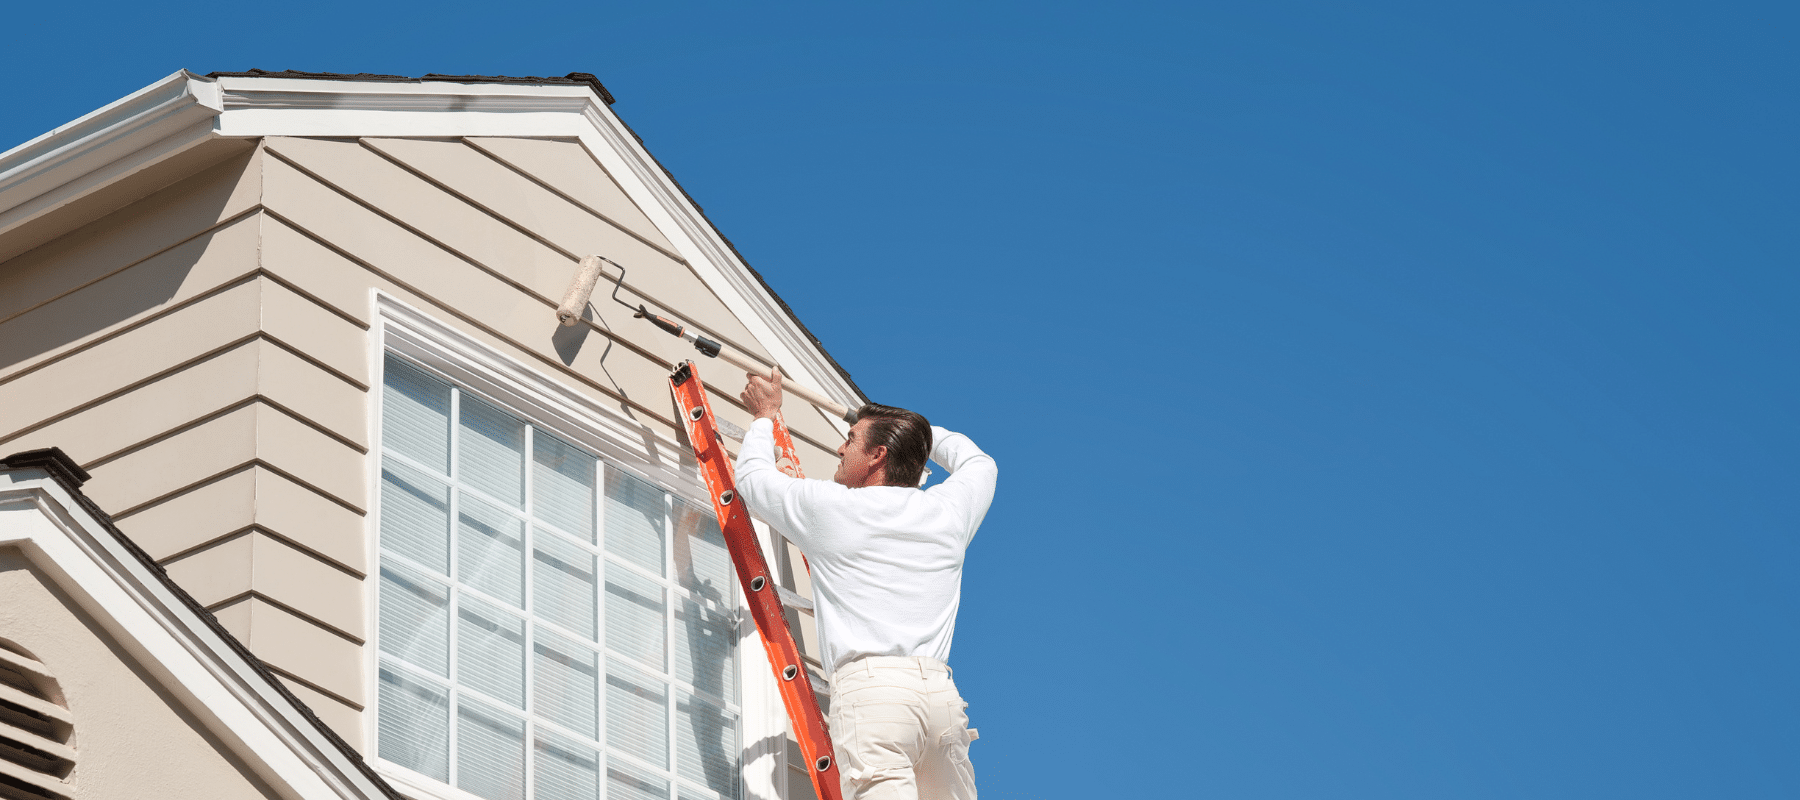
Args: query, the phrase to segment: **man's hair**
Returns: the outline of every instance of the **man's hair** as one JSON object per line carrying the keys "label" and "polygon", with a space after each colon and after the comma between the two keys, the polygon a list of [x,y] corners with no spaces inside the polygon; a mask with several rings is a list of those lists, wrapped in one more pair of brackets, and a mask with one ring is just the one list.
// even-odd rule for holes
{"label": "man's hair", "polygon": [[878,446],[887,447],[885,475],[887,485],[906,486],[918,486],[925,469],[933,442],[929,422],[922,415],[905,409],[869,403],[859,408],[856,415],[857,422],[870,421],[866,429],[866,439],[862,446],[866,450]]}

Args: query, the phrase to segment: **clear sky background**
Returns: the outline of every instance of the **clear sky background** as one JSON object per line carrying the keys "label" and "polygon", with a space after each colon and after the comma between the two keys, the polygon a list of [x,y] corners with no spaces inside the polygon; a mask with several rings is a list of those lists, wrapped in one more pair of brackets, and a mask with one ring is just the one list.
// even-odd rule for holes
{"label": "clear sky background", "polygon": [[601,76],[625,118],[875,400],[914,408],[977,439],[1001,464],[1001,493],[969,556],[953,663],[983,735],[973,755],[988,800],[1111,797],[1457,799],[1800,798],[1800,21],[1793,3],[1510,2],[1500,3],[957,3],[873,5],[380,3],[11,5],[5,13],[3,150],[181,69]]}

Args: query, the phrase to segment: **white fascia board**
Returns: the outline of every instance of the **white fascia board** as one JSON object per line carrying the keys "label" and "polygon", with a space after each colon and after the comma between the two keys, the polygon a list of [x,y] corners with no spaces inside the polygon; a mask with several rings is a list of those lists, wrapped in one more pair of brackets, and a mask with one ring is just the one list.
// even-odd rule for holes
{"label": "white fascia board", "polygon": [[221,77],[217,81],[224,108],[216,130],[223,136],[445,137],[466,136],[557,137],[578,139],[675,246],[676,251],[789,373],[854,408],[858,395],[675,184],[612,111],[585,85],[468,84],[436,81],[390,83],[287,78]]}
{"label": "white fascia board", "polygon": [[10,231],[130,174],[206,141],[213,134],[213,121],[223,110],[217,84],[183,70],[128,96],[10,150],[0,155],[0,234]]}
{"label": "white fascia board", "polygon": [[225,110],[219,125],[220,135],[236,137],[283,136],[393,137],[412,136],[577,136],[584,107],[596,101],[589,87],[570,85],[464,84],[450,82],[388,83],[281,78],[220,77],[218,85]]}
{"label": "white fascia board", "polygon": [[42,469],[26,468],[0,473],[0,546],[15,546],[42,569],[199,720],[282,797],[294,800],[378,799],[387,795],[354,765],[324,734],[170,589],[129,549]]}

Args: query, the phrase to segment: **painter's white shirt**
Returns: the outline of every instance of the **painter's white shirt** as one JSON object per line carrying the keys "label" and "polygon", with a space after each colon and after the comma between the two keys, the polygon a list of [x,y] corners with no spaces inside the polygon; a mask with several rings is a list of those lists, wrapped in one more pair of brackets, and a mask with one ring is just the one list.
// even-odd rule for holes
{"label": "painter's white shirt", "polygon": [[882,486],[851,489],[830,481],[791,478],[776,470],[772,421],[757,418],[746,434],[736,467],[736,484],[752,513],[794,541],[809,558],[823,662],[829,672],[855,658],[871,655],[926,656],[948,662],[959,603],[964,552],[989,508],[996,487],[997,468],[993,459],[978,449],[968,437],[934,426],[932,459],[951,473],[945,481],[928,489]]}

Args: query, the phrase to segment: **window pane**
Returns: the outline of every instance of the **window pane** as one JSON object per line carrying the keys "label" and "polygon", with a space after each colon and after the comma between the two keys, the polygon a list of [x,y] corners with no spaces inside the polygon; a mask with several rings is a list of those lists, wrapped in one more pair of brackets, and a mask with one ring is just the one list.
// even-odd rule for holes
{"label": "window pane", "polygon": [[711,507],[703,508],[677,499],[673,502],[675,539],[673,544],[675,577],[685,589],[718,603],[729,603],[735,572],[729,552]]}
{"label": "window pane", "polygon": [[465,696],[458,698],[457,787],[491,800],[524,800],[524,721]]}
{"label": "window pane", "polygon": [[524,648],[523,623],[519,618],[463,593],[459,599],[458,642],[458,684],[475,689],[519,708],[523,708],[523,664]]}
{"label": "window pane", "polygon": [[448,486],[442,482],[391,458],[384,459],[381,503],[381,546],[441,573],[448,573]]}
{"label": "window pane", "polygon": [[377,741],[382,758],[488,800],[667,800],[739,800],[740,711],[735,710],[740,628],[735,570],[709,504],[678,499],[661,487],[467,392],[404,358],[388,355],[383,380],[379,539]]}
{"label": "window pane", "polygon": [[390,354],[385,359],[382,432],[384,447],[412,458],[441,472],[448,473],[450,387],[404,359]]}
{"label": "window pane", "polygon": [[599,800],[599,757],[592,748],[555,735],[539,732],[535,745],[536,755],[535,800]]}
{"label": "window pane", "polygon": [[534,707],[537,715],[592,738],[598,738],[597,724],[599,671],[597,654],[589,647],[574,643],[539,627],[534,642]]}
{"label": "window pane", "polygon": [[523,608],[523,520],[466,492],[458,492],[458,560],[456,577],[459,581]]}
{"label": "window pane", "polygon": [[667,768],[667,688],[664,682],[645,677],[642,673],[615,660],[609,660],[607,670],[606,721],[608,746],[662,767]]}
{"label": "window pane", "polygon": [[383,665],[379,672],[378,705],[379,720],[378,745],[381,758],[442,781],[448,781],[448,697],[445,689],[427,681],[407,675],[398,668]]}
{"label": "window pane", "polygon": [[714,704],[682,691],[677,707],[676,744],[680,775],[715,791],[728,798],[734,797],[738,783],[738,760],[739,754],[735,716]]}
{"label": "window pane", "polygon": [[607,565],[605,613],[606,623],[606,643],[611,649],[636,659],[658,670],[665,668],[664,659],[664,590],[655,582],[618,565]]}
{"label": "window pane", "polygon": [[607,550],[661,575],[665,574],[662,566],[665,519],[663,492],[652,485],[618,469],[608,468],[605,472],[605,546]]}
{"label": "window pane", "polygon": [[448,676],[448,590],[444,585],[410,569],[384,562],[380,569],[379,639],[381,651],[441,676]]}
{"label": "window pane", "polygon": [[668,800],[668,781],[644,775],[639,769],[617,759],[609,759],[607,795],[608,800]]}
{"label": "window pane", "polygon": [[699,601],[691,597],[683,597],[678,601],[675,621],[677,638],[673,650],[676,677],[703,692],[730,702],[736,702],[736,669],[735,648],[737,624],[737,613],[717,604]]}
{"label": "window pane", "polygon": [[732,562],[710,507],[704,510],[679,500],[674,503],[674,564],[676,577],[689,594],[676,601],[676,640],[672,645],[675,676],[705,693],[732,703],[736,700],[736,675],[735,652],[738,619],[734,607],[736,590]]}
{"label": "window pane", "polygon": [[537,618],[548,620],[583,636],[590,641],[595,640],[595,607],[597,596],[596,556],[546,530],[538,528],[534,543],[533,588],[534,613]]}
{"label": "window pane", "polygon": [[594,535],[594,513],[596,458],[553,436],[533,430],[533,506],[536,517],[591,543]]}
{"label": "window pane", "polygon": [[524,424],[493,406],[467,393],[462,393],[460,399],[459,437],[457,458],[458,480],[484,492],[514,508],[523,507]]}

